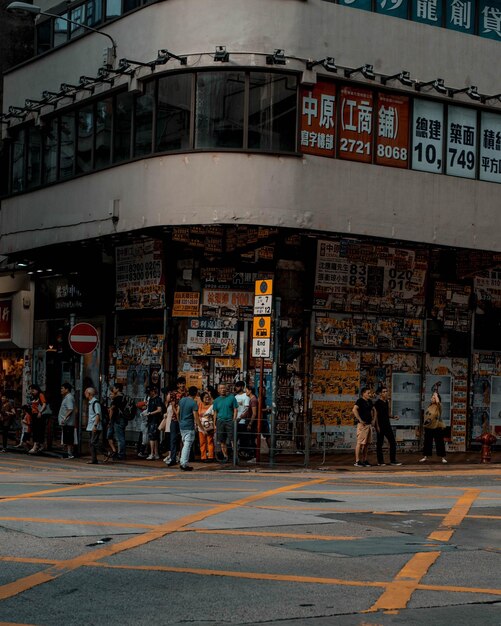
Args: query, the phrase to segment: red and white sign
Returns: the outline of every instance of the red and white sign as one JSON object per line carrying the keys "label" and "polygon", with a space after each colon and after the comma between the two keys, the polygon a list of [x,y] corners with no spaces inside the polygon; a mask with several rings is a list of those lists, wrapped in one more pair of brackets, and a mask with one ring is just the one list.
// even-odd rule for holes
{"label": "red and white sign", "polygon": [[69,344],[73,351],[81,355],[91,354],[96,348],[99,342],[99,337],[97,329],[89,323],[79,323],[71,328],[68,339],[69,340]]}
{"label": "red and white sign", "polygon": [[374,108],[372,91],[356,87],[346,86],[340,89],[340,123],[338,156],[343,159],[372,163],[373,112]]}
{"label": "red and white sign", "polygon": [[379,165],[407,168],[409,156],[409,98],[403,96],[381,93],[378,96],[376,162]]}
{"label": "red and white sign", "polygon": [[315,86],[309,89],[301,89],[301,128],[300,143],[302,152],[322,156],[333,157],[335,148],[336,106],[336,87],[333,83],[323,82],[318,82]]}

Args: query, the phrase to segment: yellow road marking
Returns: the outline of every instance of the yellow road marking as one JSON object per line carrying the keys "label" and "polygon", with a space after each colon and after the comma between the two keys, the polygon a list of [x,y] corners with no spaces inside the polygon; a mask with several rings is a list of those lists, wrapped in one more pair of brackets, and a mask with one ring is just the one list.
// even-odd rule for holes
{"label": "yellow road marking", "polygon": [[199,534],[232,535],[230,536],[248,536],[272,538],[283,538],[300,539],[313,540],[336,541],[348,541],[362,539],[362,537],[354,536],[334,536],[306,534],[286,533],[281,533],[261,531],[220,530],[210,530],[190,528],[183,528],[178,532],[187,532]]}
{"label": "yellow road marking", "polygon": [[45,564],[51,565],[55,564],[60,563],[60,560],[52,559],[47,559],[31,557],[18,557],[0,556],[0,562],[17,562],[22,563]]}
{"label": "yellow road marking", "polygon": [[101,521],[89,521],[77,519],[76,520],[60,519],[33,518],[25,517],[19,517],[1,516],[0,521],[5,521],[24,522],[42,524],[54,524],[78,526],[80,525],[85,526],[116,527],[138,528],[145,529],[152,529],[156,527],[154,524],[136,524],[124,522],[124,523]]}
{"label": "yellow road marking", "polygon": [[[501,516],[497,515],[496,515],[467,514],[469,515],[465,515],[465,519],[482,519],[497,520],[501,519]],[[441,513],[440,513],[423,513],[424,516],[430,516],[441,517],[445,515]]]}
{"label": "yellow road marking", "polygon": [[444,518],[442,521],[438,530],[432,533],[427,537],[430,539],[442,541],[448,541],[452,536],[455,529],[459,526],[474,502],[480,494],[480,490],[468,490],[460,497],[454,506]]}
{"label": "yellow road marking", "polygon": [[252,502],[303,487],[303,486],[323,483],[327,479],[323,478],[279,487],[260,493],[248,496],[230,503],[220,504],[206,511],[200,511],[159,525],[141,535],[136,535],[116,544],[109,544],[76,557],[61,562],[44,571],[33,574],[4,585],[0,586],[0,600],[12,597],[27,590],[55,579],[66,573],[73,571],[90,563],[151,542],[177,531],[184,527],[216,515],[236,509]]}
{"label": "yellow road marking", "polygon": [[69,496],[62,496],[57,498],[51,497],[34,497],[33,500],[39,501],[76,502],[87,503],[91,502],[95,503],[114,504],[118,503],[131,504],[170,506],[203,507],[211,506],[212,502],[198,503],[186,502],[140,500],[116,499],[111,497],[107,499],[99,498],[81,498]]}

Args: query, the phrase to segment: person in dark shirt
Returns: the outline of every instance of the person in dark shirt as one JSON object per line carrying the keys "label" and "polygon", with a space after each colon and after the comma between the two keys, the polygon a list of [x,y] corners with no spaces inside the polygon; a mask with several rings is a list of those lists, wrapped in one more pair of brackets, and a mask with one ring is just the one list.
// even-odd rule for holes
{"label": "person in dark shirt", "polygon": [[391,426],[390,419],[398,420],[399,416],[390,416],[389,408],[388,391],[387,387],[382,387],[379,398],[375,403],[377,440],[376,448],[377,452],[377,461],[379,466],[385,466],[384,460],[383,449],[384,439],[387,439],[390,449],[390,461],[391,465],[403,465],[396,460],[396,443],[393,431]]}
{"label": "person in dark shirt", "polygon": [[375,416],[374,408],[370,399],[370,388],[362,388],[361,392],[361,396],[356,402],[352,411],[355,417],[357,424],[357,440],[355,452],[356,459],[354,463],[355,467],[367,467],[371,465],[367,460],[368,447],[371,442],[372,428]]}
{"label": "person in dark shirt", "polygon": [[147,458],[147,460],[159,460],[160,458],[158,450],[160,434],[158,427],[162,419],[165,409],[162,401],[158,394],[158,390],[156,386],[152,386],[148,388],[149,399],[147,406],[147,414],[148,436],[150,447],[150,454]]}

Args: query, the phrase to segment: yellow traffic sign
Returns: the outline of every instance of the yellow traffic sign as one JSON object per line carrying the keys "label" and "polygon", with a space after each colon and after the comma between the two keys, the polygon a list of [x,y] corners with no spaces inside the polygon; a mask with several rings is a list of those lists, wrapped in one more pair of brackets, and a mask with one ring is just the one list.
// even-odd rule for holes
{"label": "yellow traffic sign", "polygon": [[255,280],[255,296],[261,295],[262,296],[268,295],[272,295],[273,291],[273,279],[269,279],[265,280]]}
{"label": "yellow traffic sign", "polygon": [[253,338],[271,338],[271,316],[258,316],[253,318]]}

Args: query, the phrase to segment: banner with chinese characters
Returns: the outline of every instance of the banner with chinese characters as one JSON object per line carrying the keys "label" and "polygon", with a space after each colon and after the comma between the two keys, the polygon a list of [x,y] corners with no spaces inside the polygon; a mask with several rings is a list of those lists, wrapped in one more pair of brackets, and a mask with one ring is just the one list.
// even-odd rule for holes
{"label": "banner with chinese characters", "polygon": [[340,89],[340,124],[338,156],[343,159],[372,163],[373,112],[374,108],[372,91],[352,86],[345,86]]}
{"label": "banner with chinese characters", "polygon": [[341,240],[319,240],[317,251],[317,261],[314,294],[314,305],[315,309],[334,310],[341,312],[383,313],[418,318],[424,316],[425,287],[425,279],[427,267],[427,252],[371,244],[349,239]]}
{"label": "banner with chinese characters", "polygon": [[211,356],[215,355],[232,357],[237,355],[238,347],[238,331],[237,322],[229,318],[224,319],[210,318],[194,318],[189,320],[187,335],[187,346],[188,354],[204,356]]}
{"label": "banner with chinese characters", "polygon": [[409,97],[380,93],[378,97],[377,130],[376,164],[396,167],[407,168],[408,164],[409,144]]}
{"label": "banner with chinese characters", "polygon": [[442,154],[443,154],[444,116],[444,106],[439,103],[431,101],[419,99],[414,99],[413,114],[413,142],[412,169],[417,170],[436,173],[441,173],[444,171]]}
{"label": "banner with chinese characters", "polygon": [[336,108],[336,85],[331,82],[318,82],[313,88],[301,90],[301,124],[300,143],[302,152],[322,156],[333,157],[335,148],[335,132],[336,122],[335,118]]}
{"label": "banner with chinese characters", "polygon": [[12,338],[12,299],[5,300],[0,300],[0,341],[10,341]]}
{"label": "banner with chinese characters", "polygon": [[480,36],[496,40],[501,42],[501,0],[480,0],[479,5],[479,27],[478,32]]}
{"label": "banner with chinese characters", "polygon": [[172,312],[172,317],[195,317],[199,315],[200,299],[200,294],[197,292],[174,292],[174,300]]}
{"label": "banner with chinese characters", "polygon": [[487,112],[481,112],[480,158],[479,178],[486,181],[501,182],[501,115]]}
{"label": "banner with chinese characters", "polygon": [[338,4],[369,11],[371,11],[372,5],[372,0],[338,0]]}
{"label": "banner with chinese characters", "polygon": [[407,18],[408,14],[408,4],[409,0],[376,0],[376,13],[383,13],[395,17],[403,18]]}
{"label": "banner with chinese characters", "polygon": [[459,31],[465,33],[473,34],[475,30],[475,4],[473,0],[446,0],[446,28]]}
{"label": "banner with chinese characters", "polygon": [[411,15],[413,21],[424,23],[429,25],[438,26],[442,26],[442,0],[412,0],[412,8]]}
{"label": "banner with chinese characters", "polygon": [[250,315],[251,320],[252,315],[254,300],[254,295],[253,291],[243,291],[212,289],[203,289],[202,306],[202,317],[231,317],[236,318]]}
{"label": "banner with chinese characters", "polygon": [[116,309],[156,309],[165,307],[165,289],[162,260],[163,250],[161,241],[150,239],[146,239],[139,242],[124,246],[116,247]]}
{"label": "banner with chinese characters", "polygon": [[475,178],[476,164],[477,110],[455,106],[448,106],[447,135],[447,174],[457,176],[469,178]]}

